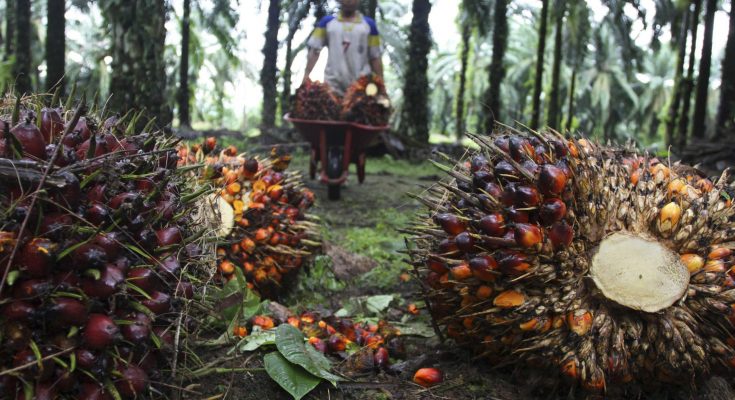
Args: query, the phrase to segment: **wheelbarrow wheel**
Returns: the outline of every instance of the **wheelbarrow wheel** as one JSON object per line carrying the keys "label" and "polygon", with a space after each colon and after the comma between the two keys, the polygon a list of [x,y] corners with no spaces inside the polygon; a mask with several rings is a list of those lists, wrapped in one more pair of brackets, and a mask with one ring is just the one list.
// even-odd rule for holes
{"label": "wheelbarrow wheel", "polygon": [[[338,179],[342,174],[342,152],[339,147],[332,147],[328,149],[327,164],[327,176],[331,179]],[[328,200],[339,200],[340,196],[341,184],[334,184],[330,183],[328,186]]]}

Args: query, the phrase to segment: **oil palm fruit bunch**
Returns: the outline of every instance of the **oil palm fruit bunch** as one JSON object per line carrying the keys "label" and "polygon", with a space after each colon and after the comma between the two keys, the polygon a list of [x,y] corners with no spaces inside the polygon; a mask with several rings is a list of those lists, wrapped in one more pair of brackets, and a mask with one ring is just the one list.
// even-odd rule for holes
{"label": "oil palm fruit bunch", "polygon": [[347,89],[342,103],[341,118],[346,121],[355,122],[366,125],[383,126],[388,124],[391,112],[391,104],[389,99],[382,79],[378,76],[374,74],[361,76]]}
{"label": "oil palm fruit bunch", "polygon": [[632,147],[605,147],[584,139],[567,139],[556,133],[523,132],[508,128],[507,132],[489,136],[470,135],[479,148],[452,166],[441,166],[450,176],[418,197],[429,209],[411,229],[413,247],[410,251],[417,275],[424,284],[431,313],[448,337],[496,363],[540,368],[555,383],[563,380],[593,393],[612,389],[637,390],[694,384],[710,374],[731,374],[735,364],[735,272],[731,247],[735,230],[732,187],[727,184],[725,174],[713,182],[691,168],[637,153]]}
{"label": "oil palm fruit bunch", "polygon": [[220,190],[211,201],[218,203],[221,210],[222,221],[218,229],[220,237],[217,251],[218,269],[224,281],[235,278],[235,268],[240,268],[244,273],[249,287],[265,298],[274,298],[281,294],[283,286],[294,277],[315,248],[319,247],[316,218],[306,213],[314,201],[314,193],[302,186],[301,174],[286,171],[292,157],[275,147],[266,158],[249,157],[239,153],[235,146],[219,149],[214,138],[207,138],[201,145],[183,146],[178,150],[183,163],[199,160],[206,164],[200,177]]}
{"label": "oil palm fruit bunch", "polygon": [[312,120],[334,120],[338,119],[340,111],[340,101],[338,97],[331,89],[328,84],[317,81],[308,80],[296,90],[290,117]]}
{"label": "oil palm fruit bunch", "polygon": [[4,125],[3,155],[0,159],[0,398],[5,399],[86,399],[143,398],[158,392],[150,383],[161,379],[171,355],[183,303],[195,293],[185,272],[197,247],[189,242],[196,234],[185,212],[193,196],[186,193],[185,177],[177,170],[174,140],[159,133],[134,132],[135,117],[128,123],[114,116],[100,123],[92,113],[83,115],[81,107],[74,111],[38,107],[39,98],[29,97],[17,102],[7,97],[0,105],[0,125]]}

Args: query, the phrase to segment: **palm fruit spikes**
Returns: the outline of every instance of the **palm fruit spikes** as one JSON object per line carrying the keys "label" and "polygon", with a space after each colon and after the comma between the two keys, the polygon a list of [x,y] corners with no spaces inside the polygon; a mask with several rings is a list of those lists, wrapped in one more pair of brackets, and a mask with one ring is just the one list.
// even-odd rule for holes
{"label": "palm fruit spikes", "polygon": [[341,101],[328,84],[317,81],[308,80],[298,88],[294,96],[293,106],[291,112],[291,117],[303,119],[316,120],[337,120],[339,117]]}
{"label": "palm fruit spikes", "polygon": [[389,99],[382,79],[378,75],[371,74],[362,76],[355,81],[347,90],[342,103],[340,116],[342,120],[368,125],[383,126],[388,124],[391,112],[391,104]]}
{"label": "palm fruit spikes", "polygon": [[469,135],[480,148],[454,165],[437,164],[450,176],[417,197],[429,210],[409,229],[414,245],[409,251],[418,277],[423,280],[430,311],[447,336],[495,362],[526,364],[557,372],[551,375],[594,392],[609,389],[612,382],[651,388],[653,383],[689,385],[713,373],[727,372],[735,367],[735,327],[735,267],[730,244],[735,234],[732,189],[725,174],[713,182],[692,168],[677,164],[670,165],[629,148],[605,147],[584,139],[568,139],[554,132],[522,132],[509,128],[505,133],[488,136]]}
{"label": "palm fruit spikes", "polygon": [[[151,381],[159,381],[164,364],[171,360],[176,324],[185,302],[195,294],[190,280],[197,244],[191,241],[199,235],[189,218],[186,179],[176,165],[175,139],[156,132],[134,133],[133,121],[110,116],[103,124],[94,123],[96,116],[60,109],[40,109],[38,97],[30,95],[17,102],[6,97],[0,104],[0,120],[12,121],[11,113],[24,117],[12,132],[15,139],[1,141],[14,150],[0,155],[0,370],[0,398],[24,398],[23,393],[40,398],[142,398],[151,393]],[[44,156],[32,149],[44,148]],[[187,329],[180,327],[182,341]],[[17,112],[9,112],[15,103]],[[41,110],[40,116],[31,110]]]}
{"label": "palm fruit spikes", "polygon": [[[319,245],[317,230],[318,226],[307,213],[314,201],[314,193],[303,187],[300,175],[287,171],[291,156],[275,147],[266,158],[247,157],[232,146],[219,150],[215,138],[207,138],[204,143],[179,147],[180,165],[202,162],[206,165],[200,177],[219,190],[206,201],[218,207],[221,218],[213,228],[219,231],[220,237],[217,252],[217,267],[221,277],[227,280],[235,278],[235,269],[241,269],[248,282],[249,287],[262,296],[271,299],[283,294],[283,286],[293,278]],[[211,206],[202,208],[211,210]]]}

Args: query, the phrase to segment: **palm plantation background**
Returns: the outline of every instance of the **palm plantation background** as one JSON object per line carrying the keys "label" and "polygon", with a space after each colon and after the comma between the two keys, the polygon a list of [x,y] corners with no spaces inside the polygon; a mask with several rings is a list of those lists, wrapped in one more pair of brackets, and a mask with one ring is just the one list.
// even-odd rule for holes
{"label": "palm plantation background", "polygon": [[[465,131],[488,132],[495,120],[583,132],[603,140],[633,140],[662,152],[684,148],[693,141],[725,141],[732,133],[735,93],[735,31],[729,0],[657,1],[504,0],[363,0],[362,12],[375,16],[384,40],[387,85],[395,108],[392,124],[395,133],[415,143],[461,140]],[[338,7],[334,0],[187,0],[165,1],[80,0],[4,0],[0,2],[2,53],[0,84],[21,93],[60,87],[67,93],[86,91],[88,97],[122,112],[129,103],[144,107],[162,125],[171,123],[173,127],[224,128],[254,134],[271,131],[282,124],[280,116],[288,110],[290,97],[302,75],[305,41],[317,20]],[[456,7],[452,18],[431,13]],[[446,42],[450,35],[457,46],[436,45]],[[251,42],[264,43],[254,51]]]}

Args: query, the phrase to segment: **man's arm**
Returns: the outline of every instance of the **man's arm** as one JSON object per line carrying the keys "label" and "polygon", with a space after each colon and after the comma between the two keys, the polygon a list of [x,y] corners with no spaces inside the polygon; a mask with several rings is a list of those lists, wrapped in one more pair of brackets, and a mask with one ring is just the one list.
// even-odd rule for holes
{"label": "man's arm", "polygon": [[378,58],[373,58],[370,60],[370,64],[372,72],[377,75],[382,79],[383,79],[383,69],[382,58],[380,57],[376,57]]}
{"label": "man's arm", "polygon": [[309,78],[310,74],[317,62],[319,58],[320,53],[321,49],[309,48],[307,55],[307,62],[305,71],[304,76],[302,80],[303,85]]}

